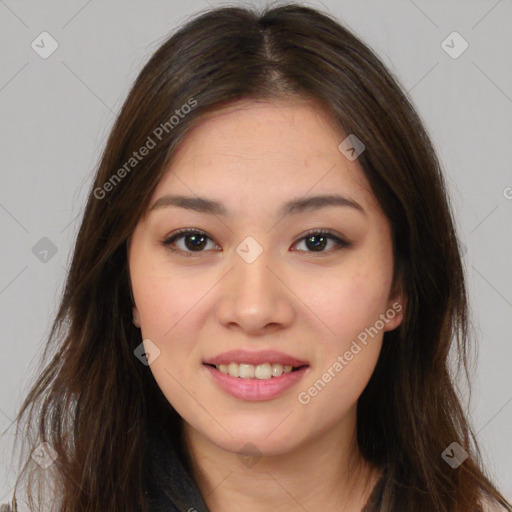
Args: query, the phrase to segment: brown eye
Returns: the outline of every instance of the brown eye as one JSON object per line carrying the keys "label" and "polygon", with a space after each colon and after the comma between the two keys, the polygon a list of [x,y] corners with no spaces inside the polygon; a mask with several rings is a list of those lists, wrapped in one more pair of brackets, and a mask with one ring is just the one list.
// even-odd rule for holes
{"label": "brown eye", "polygon": [[313,230],[304,237],[300,239],[297,243],[304,241],[305,245],[307,249],[306,252],[321,253],[331,252],[328,250],[324,250],[330,240],[335,244],[333,248],[335,251],[344,247],[349,247],[351,244],[343,240],[329,231]]}
{"label": "brown eye", "polygon": [[[187,255],[187,253],[199,252],[205,252],[202,250],[206,247],[207,243],[211,238],[204,232],[197,230],[182,230],[175,233],[163,241],[162,244],[174,252],[179,251],[183,252]],[[183,246],[176,248],[173,247],[177,241],[183,241]]]}
{"label": "brown eye", "polygon": [[[183,229],[173,234],[162,242],[163,245],[173,252],[181,252],[186,256],[190,256],[194,253],[199,253],[203,252],[209,241],[214,241],[204,232],[199,230],[189,229]],[[330,247],[335,251],[351,245],[351,243],[345,241],[335,235],[331,231],[321,230],[313,230],[309,232],[294,245],[304,241],[306,249],[301,251],[308,253],[318,253],[320,254],[332,252],[330,249],[325,250],[331,241],[335,246]],[[178,241],[183,243],[181,247],[175,247]]]}

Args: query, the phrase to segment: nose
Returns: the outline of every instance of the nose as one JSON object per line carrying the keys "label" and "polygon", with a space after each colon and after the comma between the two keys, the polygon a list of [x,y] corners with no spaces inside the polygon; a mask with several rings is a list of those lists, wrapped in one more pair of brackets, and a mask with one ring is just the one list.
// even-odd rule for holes
{"label": "nose", "polygon": [[275,263],[271,261],[267,251],[263,252],[254,262],[249,263],[235,254],[233,268],[222,282],[221,295],[217,305],[217,318],[220,324],[231,329],[239,329],[250,335],[259,335],[284,329],[293,323],[296,313],[293,306],[294,296],[284,274]]}

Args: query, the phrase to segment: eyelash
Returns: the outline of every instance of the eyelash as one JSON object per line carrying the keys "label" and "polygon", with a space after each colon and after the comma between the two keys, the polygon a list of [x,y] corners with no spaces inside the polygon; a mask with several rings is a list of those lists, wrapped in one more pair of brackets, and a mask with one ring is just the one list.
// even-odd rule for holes
{"label": "eyelash", "polygon": [[[173,253],[182,253],[186,257],[193,257],[194,253],[198,255],[206,251],[203,250],[199,251],[185,251],[171,247],[171,245],[178,239],[183,238],[187,235],[202,235],[213,241],[213,240],[209,235],[202,230],[185,228],[177,231],[162,241],[162,245]],[[352,244],[340,238],[329,230],[313,229],[308,232],[295,243],[298,243],[312,236],[322,236],[334,241],[337,245],[334,249],[334,251],[340,250],[351,246]],[[319,256],[330,253],[332,251],[321,251],[317,252],[313,251],[298,251],[301,252],[306,252],[315,256]]]}

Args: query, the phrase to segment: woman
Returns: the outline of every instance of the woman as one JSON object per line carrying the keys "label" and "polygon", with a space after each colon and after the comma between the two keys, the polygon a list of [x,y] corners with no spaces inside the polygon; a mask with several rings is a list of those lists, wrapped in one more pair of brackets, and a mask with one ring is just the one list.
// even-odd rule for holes
{"label": "woman", "polygon": [[175,510],[225,512],[233,510],[314,510],[356,512],[459,512],[512,509],[485,474],[478,447],[456,393],[447,361],[453,338],[465,370],[468,321],[465,282],[460,253],[440,165],[420,119],[395,78],[367,46],[336,21],[313,9],[291,4],[256,13],[244,8],[215,8],[190,21],[159,48],[137,78],[110,135],[84,213],[62,301],[48,343],[56,350],[19,411],[17,421],[38,419],[30,456],[18,481],[54,482],[52,504],[59,511]]}

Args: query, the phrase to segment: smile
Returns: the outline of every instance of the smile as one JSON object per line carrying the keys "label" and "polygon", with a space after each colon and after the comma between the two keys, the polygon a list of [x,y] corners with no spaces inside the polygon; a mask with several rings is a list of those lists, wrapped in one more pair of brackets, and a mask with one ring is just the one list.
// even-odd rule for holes
{"label": "smile", "polygon": [[248,364],[229,363],[220,365],[202,364],[217,387],[229,395],[247,401],[260,401],[269,400],[277,397],[296,384],[303,378],[309,369],[309,365],[304,365],[299,367],[285,366],[278,363],[264,363],[256,366]]}
{"label": "smile", "polygon": [[232,377],[247,379],[251,379],[254,378],[262,380],[266,380],[279,377],[284,373],[289,373],[300,368],[289,365],[285,365],[278,363],[265,363],[257,365],[232,362],[228,364],[215,365],[217,370]]}

